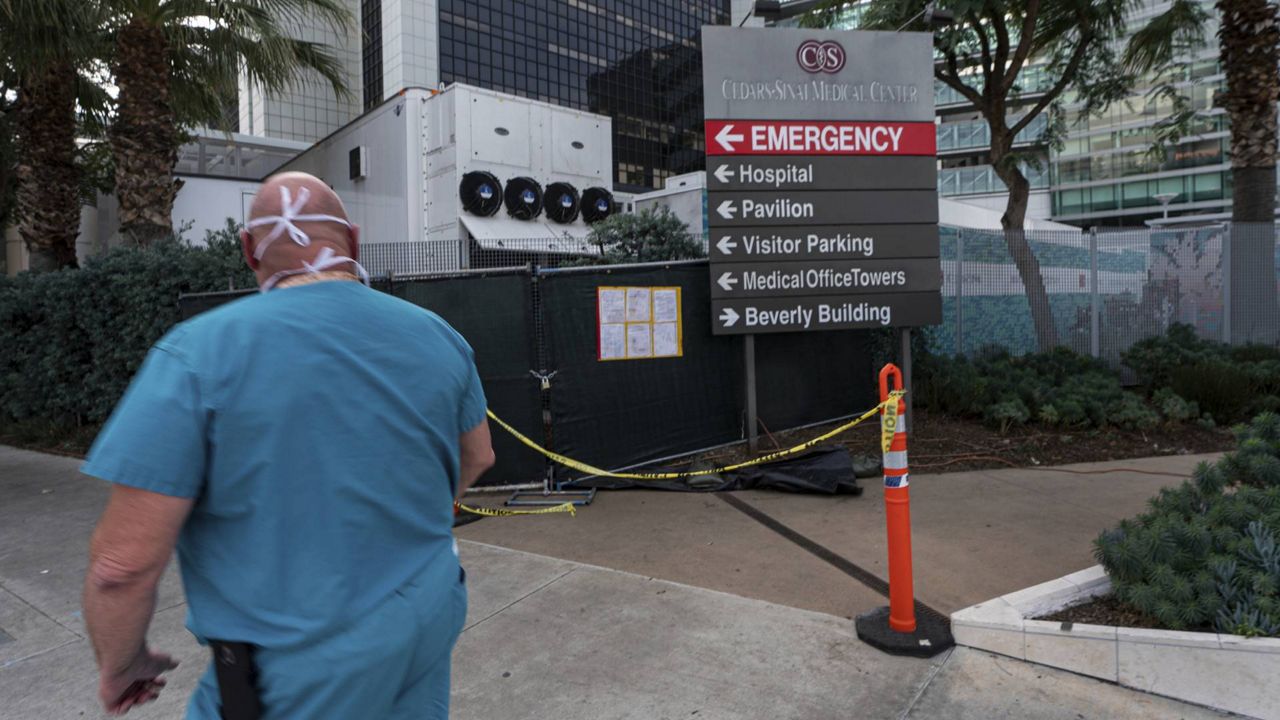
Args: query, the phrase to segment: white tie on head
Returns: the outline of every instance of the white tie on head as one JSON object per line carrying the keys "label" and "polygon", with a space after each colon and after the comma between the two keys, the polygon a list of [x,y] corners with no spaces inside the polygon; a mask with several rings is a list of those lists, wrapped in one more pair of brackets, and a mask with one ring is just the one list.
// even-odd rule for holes
{"label": "white tie on head", "polygon": [[323,214],[301,214],[311,196],[309,188],[302,187],[295,203],[290,190],[287,186],[281,186],[280,190],[282,199],[281,214],[277,216],[268,216],[254,219],[245,226],[250,229],[267,225],[274,225],[273,231],[257,245],[254,254],[255,258],[260,260],[269,245],[283,234],[287,232],[292,240],[301,247],[308,247],[312,243],[309,235],[296,225],[297,222],[334,222],[350,228],[351,224],[346,220],[335,216]]}
{"label": "white tie on head", "polygon": [[[302,212],[310,198],[310,188],[302,187],[295,202],[288,187],[281,186],[282,207],[280,215],[262,217],[251,221],[245,226],[249,229],[274,224],[272,232],[259,243],[254,252],[255,258],[260,260],[269,244],[287,232],[293,242],[302,247],[309,247],[312,241],[308,234],[294,223],[301,222],[334,222],[350,228],[351,224],[346,219],[324,214],[303,214]],[[303,269],[279,271],[261,285],[261,292],[268,292],[281,280],[289,276],[305,274],[317,274],[331,268],[347,264],[353,265],[361,281],[367,285],[371,284],[369,274],[360,264],[350,257],[338,256],[331,247],[323,247],[312,262],[302,261]]]}

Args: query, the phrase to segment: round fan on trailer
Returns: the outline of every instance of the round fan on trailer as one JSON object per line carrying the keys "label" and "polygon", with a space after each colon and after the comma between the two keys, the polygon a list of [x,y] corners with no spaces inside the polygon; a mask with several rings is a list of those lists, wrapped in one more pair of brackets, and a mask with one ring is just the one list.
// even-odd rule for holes
{"label": "round fan on trailer", "polygon": [[493,174],[483,171],[474,171],[464,174],[460,183],[459,194],[463,209],[472,214],[483,217],[492,216],[503,205],[503,190],[501,182]]}
{"label": "round fan on trailer", "polygon": [[593,187],[583,191],[581,204],[583,218],[586,223],[592,224],[602,221],[617,211],[617,205],[611,192],[601,187]]}
{"label": "round fan on trailer", "polygon": [[544,209],[548,218],[558,223],[568,224],[576,220],[579,214],[579,195],[576,189],[571,184],[563,182],[553,182],[547,188],[546,195],[544,201]]}
{"label": "round fan on trailer", "polygon": [[516,177],[507,182],[504,199],[508,214],[517,219],[524,220],[530,220],[537,217],[542,211],[543,197],[543,190],[540,184],[531,178],[525,177]]}

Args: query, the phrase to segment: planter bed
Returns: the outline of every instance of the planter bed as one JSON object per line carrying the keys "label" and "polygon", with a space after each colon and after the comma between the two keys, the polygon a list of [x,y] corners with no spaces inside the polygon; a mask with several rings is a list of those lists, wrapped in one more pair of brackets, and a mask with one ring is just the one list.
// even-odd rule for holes
{"label": "planter bed", "polygon": [[1036,619],[1108,595],[1112,585],[1100,565],[1070,575],[973,606],[952,614],[952,628],[956,643],[1094,677],[1135,689],[1266,720],[1280,720],[1280,638],[1252,638],[1208,632],[1186,632]]}

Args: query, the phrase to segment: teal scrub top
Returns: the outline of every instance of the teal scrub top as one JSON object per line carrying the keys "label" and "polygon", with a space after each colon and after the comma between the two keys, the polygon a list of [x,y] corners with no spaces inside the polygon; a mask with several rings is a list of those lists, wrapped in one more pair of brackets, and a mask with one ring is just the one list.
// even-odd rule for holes
{"label": "teal scrub top", "polygon": [[406,582],[439,583],[443,592],[457,582],[459,569],[452,533],[452,503],[459,476],[459,437],[483,423],[486,404],[470,346],[435,314],[357,283],[329,281],[279,289],[229,304],[179,325],[155,345],[93,447],[82,471],[113,483],[196,501],[177,546],[189,608],[188,626],[198,638],[249,642],[276,649],[308,643],[330,635],[378,606]]}

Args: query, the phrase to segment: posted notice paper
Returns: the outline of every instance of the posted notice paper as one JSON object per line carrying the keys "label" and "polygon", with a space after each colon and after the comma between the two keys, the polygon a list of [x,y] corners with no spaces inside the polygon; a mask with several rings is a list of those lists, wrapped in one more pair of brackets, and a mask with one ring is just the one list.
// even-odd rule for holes
{"label": "posted notice paper", "polygon": [[643,287],[597,286],[597,329],[599,341],[598,360],[609,361],[663,358],[677,358],[683,356],[682,300],[680,287]]}
{"label": "posted notice paper", "polygon": [[670,323],[656,323],[653,327],[653,356],[658,357],[675,357],[681,355],[679,324],[672,322]]}
{"label": "posted notice paper", "polygon": [[653,322],[658,323],[674,323],[679,322],[679,288],[653,288]]}
{"label": "posted notice paper", "polygon": [[598,288],[598,301],[599,321],[602,325],[622,323],[626,322],[626,290],[621,288]]}
{"label": "posted notice paper", "polygon": [[651,289],[647,287],[631,287],[626,289],[626,319],[627,323],[651,322]]}
{"label": "posted notice paper", "polygon": [[627,324],[627,355],[629,359],[653,357],[652,334],[652,325],[648,323]]}
{"label": "posted notice paper", "polygon": [[601,324],[600,329],[600,337],[599,360],[612,360],[625,359],[627,355],[627,328],[626,324]]}

